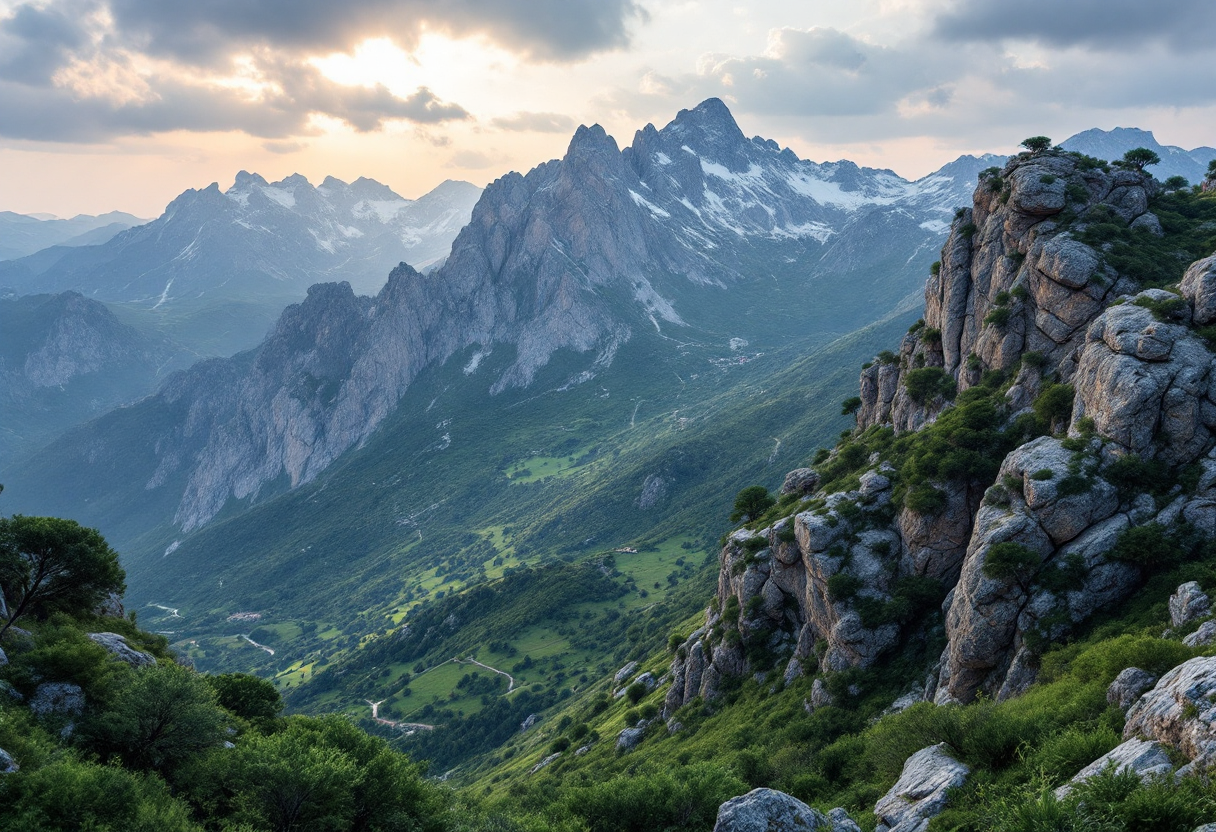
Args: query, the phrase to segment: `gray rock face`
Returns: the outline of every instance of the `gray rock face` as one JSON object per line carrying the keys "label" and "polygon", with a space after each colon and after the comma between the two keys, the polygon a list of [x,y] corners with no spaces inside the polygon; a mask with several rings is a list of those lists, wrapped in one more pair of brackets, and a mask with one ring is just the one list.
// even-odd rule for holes
{"label": "gray rock face", "polygon": [[758,788],[744,795],[732,799],[721,805],[713,832],[811,832],[815,830],[833,830],[846,827],[835,826],[819,812],[787,794],[767,788]]}
{"label": "gray rock face", "polygon": [[877,832],[921,832],[929,820],[942,812],[947,804],[946,792],[964,783],[970,772],[969,767],[955,760],[946,753],[945,744],[941,743],[921,750],[909,757],[897,782],[876,804],[874,811],[878,818]]}
{"label": "gray rock face", "polygon": [[534,774],[550,765],[561,757],[561,752],[556,752],[542,759],[530,769],[529,773]]}
{"label": "gray rock face", "polygon": [[137,668],[156,664],[156,658],[148,653],[132,648],[123,636],[115,633],[104,632],[89,634],[89,638],[106,649],[123,662]]}
{"label": "gray rock face", "polygon": [[1172,627],[1181,627],[1209,614],[1211,606],[1210,599],[1197,582],[1193,581],[1181,584],[1169,599],[1168,604]]}
{"label": "gray rock face", "polygon": [[818,474],[811,468],[799,468],[787,473],[780,490],[781,495],[793,494],[808,495],[813,493],[818,487],[820,479]]}
{"label": "gray rock face", "polygon": [[624,729],[618,734],[616,745],[617,752],[626,752],[635,748],[645,736],[645,727],[633,727]]}
{"label": "gray rock face", "polygon": [[851,819],[846,811],[842,808],[836,807],[829,812],[828,817],[831,832],[862,832],[857,823]]}
{"label": "gray rock face", "polygon": [[66,717],[71,718],[80,716],[85,707],[85,696],[80,686],[69,683],[44,683],[37,686],[29,702],[29,708],[34,715],[40,717]]}
{"label": "gray rock face", "polygon": [[8,658],[2,648],[0,648],[0,667],[6,666],[9,662]]}
{"label": "gray rock face", "polygon": [[[1025,641],[1031,632],[1055,639],[1105,605],[1121,599],[1135,586],[1139,573],[1134,566],[1105,558],[1130,520],[1120,512],[1116,490],[1098,477],[1082,494],[1060,494],[1059,483],[1069,474],[1072,455],[1057,439],[1042,437],[1015,450],[1005,459],[996,480],[1006,492],[1003,504],[984,504],[979,510],[963,567],[946,619],[948,645],[943,655],[935,699],[939,702],[969,701],[980,691],[1001,699],[1020,693],[1034,681],[1034,669]],[[1004,543],[1015,543],[1038,556],[1040,563],[1009,577],[991,577],[985,568],[991,551]],[[1061,593],[1045,590],[1035,581],[1035,575],[1070,564],[1082,567],[1077,588]],[[1004,483],[1018,483],[1021,487],[1008,490]],[[1035,478],[1049,470],[1051,478]]]}
{"label": "gray rock face", "polygon": [[1199,325],[1207,325],[1216,320],[1216,255],[1195,262],[1188,269],[1179,287],[1183,297],[1190,303],[1194,322]]}
{"label": "gray rock face", "polygon": [[1108,702],[1119,707],[1121,711],[1125,712],[1140,698],[1142,694],[1156,683],[1157,677],[1139,668],[1132,667],[1122,670],[1108,688],[1106,697]]}
{"label": "gray rock face", "polygon": [[1161,743],[1134,738],[1128,740],[1082,769],[1067,784],[1056,789],[1056,796],[1061,799],[1068,795],[1076,784],[1082,783],[1112,767],[1117,773],[1132,770],[1141,780],[1172,775],[1174,768],[1166,749]]}
{"label": "gray rock face", "polygon": [[1073,427],[1083,418],[1092,418],[1099,434],[1113,440],[1129,452],[1160,459],[1172,465],[1194,462],[1211,443],[1212,427],[1216,425],[1216,405],[1209,397],[1212,356],[1184,327],[1158,322],[1150,311],[1132,302],[1106,310],[1090,328],[1073,383],[1076,388]]}
{"label": "gray rock face", "polygon": [[1123,736],[1125,740],[1140,737],[1165,743],[1179,749],[1191,759],[1216,762],[1216,706],[1212,703],[1216,695],[1216,658],[1200,657],[1188,661],[1167,672],[1154,687],[1137,702],[1128,713]]}
{"label": "gray rock face", "polygon": [[16,760],[5,749],[0,749],[0,774],[7,774],[16,773],[20,767]]}
{"label": "gray rock face", "polygon": [[631,661],[617,671],[613,679],[614,683],[619,685],[632,674],[634,673],[639,665],[638,661]]}
{"label": "gray rock face", "polygon": [[1191,647],[1206,646],[1216,642],[1216,621],[1206,621],[1195,632],[1188,635],[1182,640],[1184,644]]}

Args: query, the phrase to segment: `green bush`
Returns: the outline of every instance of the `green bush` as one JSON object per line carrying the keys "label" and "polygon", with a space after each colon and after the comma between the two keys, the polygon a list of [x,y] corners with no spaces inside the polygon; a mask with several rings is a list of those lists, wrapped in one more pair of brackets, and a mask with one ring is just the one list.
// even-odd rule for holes
{"label": "green bush", "polygon": [[1011,541],[1006,541],[992,545],[987,552],[982,570],[984,575],[990,578],[1003,581],[1016,580],[1024,580],[1036,571],[1041,563],[1041,557],[1032,550],[1021,544]]}
{"label": "green bush", "polygon": [[996,306],[985,316],[983,323],[987,325],[991,325],[999,329],[1006,327],[1010,320],[1013,313],[1011,308],[1007,306]]}
{"label": "green bush", "polygon": [[1033,411],[1047,429],[1060,424],[1066,424],[1071,417],[1075,395],[1075,389],[1069,384],[1048,383],[1044,385],[1041,391],[1032,404]]}
{"label": "green bush", "polygon": [[938,367],[926,367],[909,371],[905,378],[905,385],[912,400],[920,405],[939,397],[948,400],[955,398],[957,390],[956,384],[950,374]]}
{"label": "green bush", "polygon": [[921,483],[909,490],[905,496],[904,501],[905,507],[918,514],[925,516],[933,516],[941,512],[946,506],[948,502],[948,496],[946,492],[928,483]]}
{"label": "green bush", "polygon": [[829,599],[835,602],[841,602],[853,599],[864,585],[864,581],[850,574],[841,572],[830,576],[827,582],[827,592]]}

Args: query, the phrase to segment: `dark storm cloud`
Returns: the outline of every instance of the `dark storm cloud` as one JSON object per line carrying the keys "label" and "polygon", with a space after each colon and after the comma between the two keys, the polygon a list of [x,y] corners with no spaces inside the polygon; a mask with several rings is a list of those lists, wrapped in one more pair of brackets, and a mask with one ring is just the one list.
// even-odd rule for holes
{"label": "dark storm cloud", "polygon": [[599,51],[628,45],[628,24],[646,14],[633,0],[349,0],[340,4],[329,0],[199,0],[180,4],[159,0],[109,0],[118,31],[149,53],[201,65],[222,61],[235,45],[270,44],[289,50],[346,51],[368,37],[387,37],[408,49],[423,31],[441,31],[457,36],[482,35],[504,47],[536,59],[551,61],[575,60]]}
{"label": "dark storm cloud", "polygon": [[950,40],[980,40],[1029,39],[1056,46],[1081,46],[1100,49],[1123,48],[1157,42],[1181,49],[1210,48],[1216,24],[1216,4],[1208,0],[1159,0],[1151,3],[1138,0],[1023,0],[1013,5],[1006,0],[966,0],[939,15],[935,22],[935,33]]}
{"label": "dark storm cloud", "polygon": [[543,112],[518,112],[508,116],[491,119],[491,125],[504,130],[522,132],[564,133],[569,131],[574,127],[575,121],[570,117],[562,114]]}

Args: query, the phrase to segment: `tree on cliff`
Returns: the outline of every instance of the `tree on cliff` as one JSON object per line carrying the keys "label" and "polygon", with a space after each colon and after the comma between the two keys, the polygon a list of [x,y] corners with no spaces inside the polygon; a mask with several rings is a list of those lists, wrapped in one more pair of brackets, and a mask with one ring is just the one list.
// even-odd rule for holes
{"label": "tree on cliff", "polygon": [[96,530],[83,527],[74,521],[57,518],[16,515],[10,518],[0,518],[0,613],[4,618],[0,637],[22,616],[32,613],[43,616],[55,611],[78,613],[90,610],[111,592],[121,593],[125,588],[125,575],[118,562],[118,556]]}
{"label": "tree on cliff", "polygon": [[755,520],[777,502],[763,486],[755,485],[742,489],[736,496],[733,511],[730,518],[732,522],[747,521]]}
{"label": "tree on cliff", "polygon": [[1127,151],[1124,155],[1121,166],[1143,171],[1146,166],[1159,164],[1161,160],[1158,154],[1150,149],[1141,147]]}
{"label": "tree on cliff", "polygon": [[1046,136],[1033,136],[1022,141],[1020,145],[1032,153],[1039,153],[1049,149],[1052,145],[1051,139]]}

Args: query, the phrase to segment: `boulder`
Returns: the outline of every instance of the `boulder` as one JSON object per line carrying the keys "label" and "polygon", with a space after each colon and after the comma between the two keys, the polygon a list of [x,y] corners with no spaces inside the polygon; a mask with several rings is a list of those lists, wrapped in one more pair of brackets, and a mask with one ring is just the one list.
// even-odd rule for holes
{"label": "boulder", "polygon": [[639,664],[637,661],[631,661],[617,671],[613,680],[615,684],[619,684],[635,672]]}
{"label": "boulder", "polygon": [[544,758],[531,768],[529,773],[533,774],[548,766],[557,760],[561,756],[561,752],[556,752]]}
{"label": "boulder", "polygon": [[713,832],[811,832],[816,829],[831,832],[834,828],[823,814],[785,793],[767,788],[757,788],[746,794],[729,800],[720,806]]}
{"label": "boulder", "polygon": [[969,767],[953,759],[945,750],[946,744],[940,743],[921,750],[910,756],[905,763],[899,780],[876,804],[874,811],[878,818],[877,832],[921,832],[929,820],[942,812],[946,806],[948,790],[962,785],[971,771]]}
{"label": "boulder", "polygon": [[107,632],[89,634],[89,638],[109,651],[118,659],[134,667],[142,667],[156,664],[156,658],[148,653],[134,649],[129,644],[123,636],[115,633]]}
{"label": "boulder", "polygon": [[819,475],[812,468],[798,468],[786,474],[779,493],[783,495],[791,494],[810,495],[817,489],[820,481]]}
{"label": "boulder", "polygon": [[637,746],[641,741],[645,734],[645,727],[635,727],[622,730],[618,735],[616,746],[617,752],[626,752],[631,750]]}
{"label": "boulder", "polygon": [[1133,667],[1122,670],[1108,688],[1106,697],[1109,704],[1118,706],[1122,712],[1126,712],[1140,697],[1147,690],[1157,681],[1157,677],[1139,668]]}
{"label": "boulder", "polygon": [[1190,634],[1183,639],[1184,644],[1191,647],[1207,646],[1216,641],[1216,621],[1206,621],[1195,632]]}
{"label": "boulder", "polygon": [[828,814],[829,826],[831,832],[861,832],[859,825],[851,819],[847,812],[842,808],[837,807],[832,809]]}
{"label": "boulder", "polygon": [[1179,287],[1184,298],[1191,304],[1194,323],[1198,325],[1206,325],[1216,321],[1216,255],[1195,262],[1188,269]]}
{"label": "boulder", "polygon": [[1172,775],[1174,768],[1165,746],[1157,742],[1131,738],[1088,765],[1075,775],[1068,783],[1055,790],[1057,798],[1062,799],[1070,793],[1075,785],[1082,783],[1110,768],[1114,769],[1117,774],[1132,770],[1141,780]]}
{"label": "boulder", "polygon": [[1130,229],[1144,231],[1159,237],[1164,236],[1164,231],[1159,218],[1153,212],[1146,212],[1138,217],[1130,223]]}
{"label": "boulder", "polygon": [[1,647],[0,649],[0,667],[6,666],[9,662],[7,656]]}
{"label": "boulder", "polygon": [[1181,627],[1209,614],[1211,605],[1210,599],[1202,590],[1197,581],[1190,581],[1179,586],[1176,591],[1169,599],[1168,604],[1172,627]]}
{"label": "boulder", "polygon": [[1155,687],[1140,698],[1128,713],[1123,735],[1125,739],[1140,737],[1165,743],[1179,749],[1190,759],[1204,758],[1216,761],[1216,706],[1212,701],[1216,696],[1216,657],[1199,657],[1185,662],[1169,671],[1159,680]]}
{"label": "boulder", "polygon": [[536,724],[539,720],[539,714],[529,714],[520,725],[520,731],[525,732]]}
{"label": "boulder", "polygon": [[77,717],[84,711],[85,697],[81,686],[69,683],[44,683],[38,685],[29,703],[29,708],[34,715],[40,717]]}
{"label": "boulder", "polygon": [[20,767],[16,760],[4,749],[0,749],[0,774],[8,774],[17,772]]}

